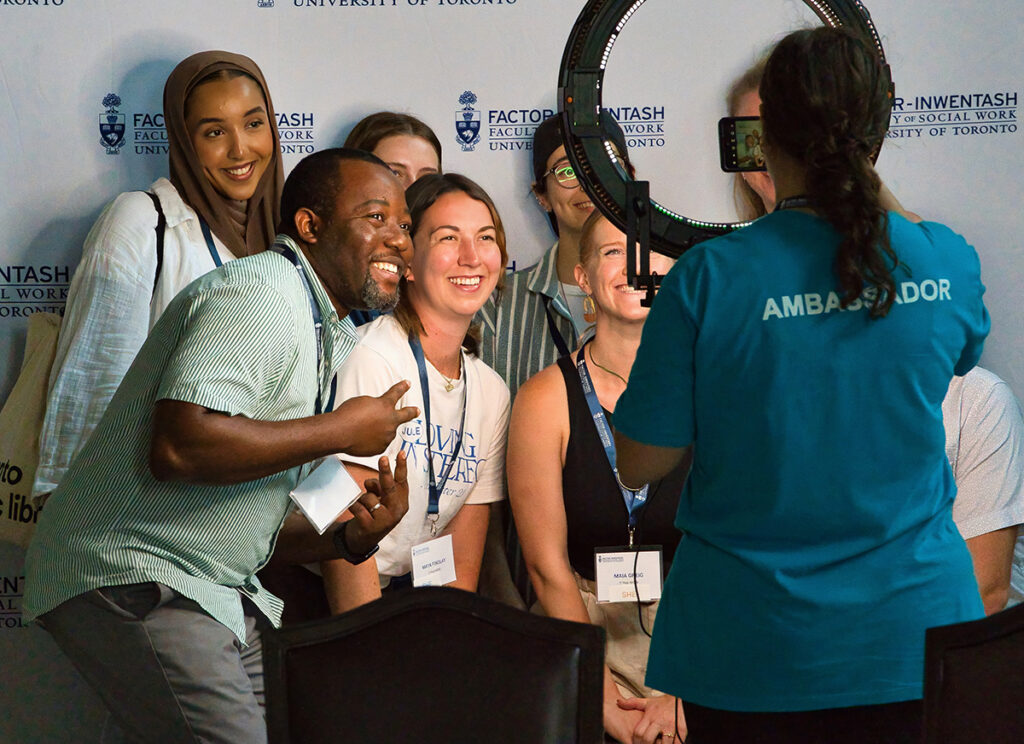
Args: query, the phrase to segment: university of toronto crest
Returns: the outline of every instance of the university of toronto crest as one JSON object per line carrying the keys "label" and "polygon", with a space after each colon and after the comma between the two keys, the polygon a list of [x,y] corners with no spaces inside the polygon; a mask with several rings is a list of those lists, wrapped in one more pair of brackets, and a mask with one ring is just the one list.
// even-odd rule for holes
{"label": "university of toronto crest", "polygon": [[125,141],[126,123],[126,118],[124,114],[118,112],[117,107],[121,105],[122,101],[118,94],[110,93],[103,98],[102,103],[106,110],[99,115],[99,129],[101,136],[100,142],[106,149],[107,154],[118,154]]}
{"label": "university of toronto crest", "polygon": [[466,91],[458,98],[462,108],[456,110],[455,115],[457,141],[463,151],[473,151],[476,145],[480,142],[481,112],[474,109],[473,105],[478,101],[477,96],[471,91]]}

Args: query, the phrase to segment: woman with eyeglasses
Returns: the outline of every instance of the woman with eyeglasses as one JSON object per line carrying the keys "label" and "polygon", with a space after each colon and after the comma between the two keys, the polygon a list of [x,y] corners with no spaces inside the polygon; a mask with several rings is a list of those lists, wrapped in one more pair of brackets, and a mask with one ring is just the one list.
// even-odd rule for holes
{"label": "woman with eyeglasses", "polygon": [[[574,270],[579,260],[579,244],[582,228],[595,206],[580,185],[566,154],[560,117],[556,116],[543,121],[536,129],[533,142],[533,169],[535,178],[531,192],[547,214],[558,239],[535,266],[514,272],[500,291],[482,309],[481,358],[502,376],[514,397],[519,387],[530,377],[575,349],[594,320],[593,308],[575,281]],[[620,157],[627,158],[625,137],[617,123],[604,112],[602,123]]]}
{"label": "woman with eyeglasses", "polygon": [[847,29],[822,27],[791,33],[770,53],[760,85],[763,149],[776,194],[775,209],[749,226],[690,248],[665,278],[652,308],[630,377],[614,413],[620,483],[632,489],[658,477],[691,452],[694,460],[675,521],[683,534],[663,594],[651,646],[647,682],[683,699],[689,732],[698,742],[909,744],[920,741],[925,629],[982,617],[983,611],[969,553],[951,517],[956,486],[945,454],[941,405],[951,379],[974,368],[989,329],[978,256],[963,238],[941,224],[907,220],[884,191],[871,161],[884,139],[893,102],[890,76],[871,44]]}

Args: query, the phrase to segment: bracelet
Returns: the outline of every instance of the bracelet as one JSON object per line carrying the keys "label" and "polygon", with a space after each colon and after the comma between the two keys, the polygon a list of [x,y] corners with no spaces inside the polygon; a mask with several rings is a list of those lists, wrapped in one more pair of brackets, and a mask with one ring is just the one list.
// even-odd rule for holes
{"label": "bracelet", "polygon": [[374,555],[379,549],[379,544],[375,545],[366,554],[354,554],[349,548],[345,536],[347,525],[353,520],[348,520],[332,533],[333,544],[340,557],[353,565],[357,565],[365,561]]}

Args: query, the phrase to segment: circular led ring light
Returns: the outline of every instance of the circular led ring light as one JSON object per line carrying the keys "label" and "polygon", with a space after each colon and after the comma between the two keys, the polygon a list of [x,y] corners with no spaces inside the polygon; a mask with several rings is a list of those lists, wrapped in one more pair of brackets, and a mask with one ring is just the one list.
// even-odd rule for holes
{"label": "circular led ring light", "polygon": [[[568,158],[586,192],[604,215],[621,230],[626,230],[627,212],[626,182],[631,178],[617,162],[608,137],[599,124],[602,107],[602,83],[611,49],[627,22],[646,0],[589,0],[579,16],[567,40],[559,73],[559,105]],[[731,231],[748,223],[730,223],[699,221],[679,214],[650,199],[650,248],[674,258],[698,241]],[[891,76],[881,42],[867,10],[858,0],[803,0],[823,22],[832,27],[849,26],[874,42],[891,82]]]}

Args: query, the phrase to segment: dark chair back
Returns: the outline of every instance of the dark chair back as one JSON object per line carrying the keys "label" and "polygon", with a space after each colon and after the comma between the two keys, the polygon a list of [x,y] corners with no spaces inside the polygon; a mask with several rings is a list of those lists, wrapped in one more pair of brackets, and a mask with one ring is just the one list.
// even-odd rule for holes
{"label": "dark chair back", "polygon": [[1024,604],[979,620],[928,629],[925,643],[924,744],[1024,744]]}
{"label": "dark chair back", "polygon": [[603,631],[597,627],[536,616],[461,590],[430,587],[394,593],[343,615],[266,632],[264,646],[268,726],[271,744],[383,743],[450,744],[478,742],[520,744],[596,744],[602,740]]}

